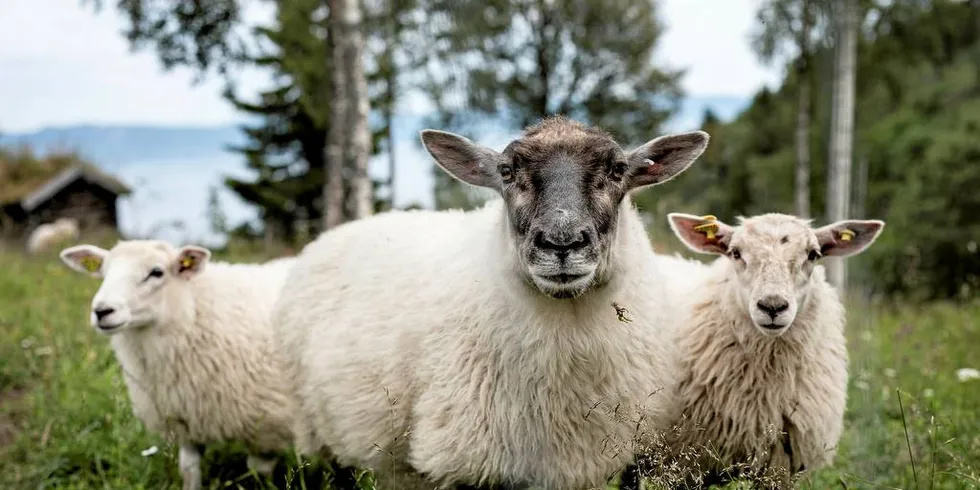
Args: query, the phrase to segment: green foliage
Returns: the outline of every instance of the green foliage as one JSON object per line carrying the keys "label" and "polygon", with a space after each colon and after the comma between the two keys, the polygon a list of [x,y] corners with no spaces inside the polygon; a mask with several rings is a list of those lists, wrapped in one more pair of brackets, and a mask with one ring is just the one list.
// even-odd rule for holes
{"label": "green foliage", "polygon": [[[165,68],[170,69],[176,66],[191,66],[197,71],[199,81],[201,74],[213,68],[222,73],[245,53],[241,38],[235,34],[235,28],[241,23],[241,4],[236,0],[116,0],[116,8],[127,22],[122,33],[133,48],[138,49],[153,46]],[[81,0],[81,4],[91,4],[97,12],[103,8],[103,0]]]}
{"label": "green foliage", "polygon": [[842,488],[840,481],[846,482],[846,488],[879,488],[963,490],[980,488],[980,419],[973,413],[980,402],[978,380],[960,381],[955,372],[962,367],[976,366],[972,346],[980,339],[979,302],[964,304],[940,302],[927,305],[894,306],[853,304],[849,305],[848,345],[851,362],[845,429],[834,466],[820,471],[803,481],[801,488]]}
{"label": "green foliage", "polygon": [[288,0],[280,3],[275,26],[256,28],[256,34],[273,50],[250,58],[256,66],[270,69],[276,76],[276,86],[259,94],[259,101],[251,102],[240,99],[230,85],[224,96],[241,111],[260,117],[261,123],[241,127],[248,139],[247,145],[233,149],[245,155],[247,167],[255,173],[254,180],[226,179],[225,185],[244,200],[256,206],[267,233],[281,240],[292,241],[297,230],[315,234],[320,224],[325,166],[324,152],[330,112],[329,98],[330,84],[326,37],[326,19],[319,0]]}
{"label": "green foliage", "polygon": [[[298,236],[314,236],[321,228],[323,197],[326,165],[325,156],[326,137],[330,124],[330,104],[331,84],[328,48],[327,12],[321,0],[288,0],[279,2],[275,26],[256,28],[256,33],[272,50],[249,58],[254,65],[272,70],[277,81],[274,87],[259,94],[259,100],[254,102],[242,100],[230,86],[224,95],[237,109],[263,119],[259,124],[242,126],[249,143],[234,149],[245,156],[247,167],[255,173],[251,180],[227,178],[225,184],[235,193],[258,208],[264,226],[274,239],[294,242]],[[373,99],[385,101],[375,111],[384,111],[393,103],[394,95],[389,93],[382,79],[396,71],[397,67],[382,64],[369,74],[369,81],[375,85],[382,84],[373,94]],[[386,123],[373,125],[373,152],[377,152],[390,134]],[[389,20],[385,17],[371,17],[379,22]],[[379,193],[379,184],[374,182],[375,196]],[[381,26],[371,24],[371,28],[380,30]]]}
{"label": "green foliage", "polygon": [[[888,224],[879,242],[860,257],[853,258],[852,274],[874,292],[924,298],[974,297],[980,282],[980,204],[976,190],[980,185],[979,90],[980,30],[980,2],[924,2],[901,0],[869,7],[864,35],[859,47],[852,217],[883,218]],[[766,212],[793,212],[793,175],[798,75],[792,71],[776,91],[761,90],[743,113],[728,125],[705,124],[713,138],[704,158],[657,194],[687,212],[710,213],[725,219]],[[816,81],[810,138],[812,217],[824,217],[832,51],[822,47],[813,53],[812,75]],[[858,178],[862,164],[867,168],[867,184]]]}
{"label": "green foliage", "polygon": [[[609,129],[624,145],[636,145],[657,136],[661,125],[675,109],[680,92],[678,82],[681,72],[667,70],[652,64],[652,53],[664,29],[657,20],[655,2],[623,0],[557,0],[551,3],[534,0],[425,0],[422,4],[426,13],[430,69],[424,89],[436,103],[443,127],[460,131],[467,129],[477,132],[488,118],[503,119],[507,128],[517,130],[549,115],[562,114]],[[448,195],[467,204],[468,199],[449,187],[460,185],[437,171],[437,199]]]}

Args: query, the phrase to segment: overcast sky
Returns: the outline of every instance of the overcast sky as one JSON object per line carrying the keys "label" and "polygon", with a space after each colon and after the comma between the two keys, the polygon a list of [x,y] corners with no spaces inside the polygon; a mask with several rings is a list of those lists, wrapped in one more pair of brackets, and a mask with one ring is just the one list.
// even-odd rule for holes
{"label": "overcast sky", "polygon": [[[0,5],[0,131],[17,132],[81,123],[114,124],[214,125],[235,122],[237,114],[220,96],[221,83],[215,79],[193,87],[189,70],[163,71],[152,51],[132,53],[120,33],[122,23],[114,8],[115,1],[105,2],[108,7],[98,14],[79,5],[79,0],[1,0]],[[760,65],[748,47],[748,38],[758,0],[660,0],[660,14],[668,28],[658,47],[658,59],[667,65],[689,69],[682,84],[688,95],[749,95],[763,84],[774,85],[779,71]],[[242,90],[259,90],[266,81],[265,74],[251,71],[240,76]],[[271,18],[271,8],[253,0],[247,11],[248,20],[261,22]]]}

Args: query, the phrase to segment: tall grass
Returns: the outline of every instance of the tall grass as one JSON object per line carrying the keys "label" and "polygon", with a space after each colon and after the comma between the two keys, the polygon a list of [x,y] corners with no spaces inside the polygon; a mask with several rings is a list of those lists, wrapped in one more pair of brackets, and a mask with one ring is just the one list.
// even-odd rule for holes
{"label": "tall grass", "polygon": [[[15,252],[0,252],[0,488],[45,488],[88,489],[101,488],[166,489],[179,488],[176,449],[148,430],[132,415],[119,368],[104,337],[96,334],[87,324],[87,308],[99,281],[66,270],[53,254],[30,260]],[[851,379],[845,431],[836,464],[800,481],[800,488],[894,488],[924,490],[980,489],[980,380],[960,382],[954,373],[961,367],[980,368],[980,300],[968,305],[945,303],[922,305],[856,304],[849,308],[848,335],[851,359]],[[206,488],[320,488],[328,486],[329,470],[319,464],[298,464],[295,455],[286,454],[272,482],[263,482],[246,470],[244,450],[235,443],[209,449],[205,456]],[[157,446],[157,453],[144,456],[142,451]]]}

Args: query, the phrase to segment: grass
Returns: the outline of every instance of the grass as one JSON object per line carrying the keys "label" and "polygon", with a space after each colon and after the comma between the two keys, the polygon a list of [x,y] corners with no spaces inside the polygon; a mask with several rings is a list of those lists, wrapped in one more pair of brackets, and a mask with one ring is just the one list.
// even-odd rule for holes
{"label": "grass", "polygon": [[[88,489],[101,488],[180,489],[176,450],[155,434],[147,432],[132,414],[119,369],[104,337],[96,335],[87,324],[87,306],[99,282],[68,271],[53,255],[30,261],[14,251],[0,253],[0,489],[39,488]],[[813,474],[800,483],[800,488],[891,488],[931,490],[980,489],[980,380],[959,382],[954,371],[964,367],[980,368],[980,303],[963,306],[943,303],[920,306],[863,305],[850,308],[849,338],[852,374],[845,432],[835,466]],[[246,472],[244,450],[234,444],[210,448],[205,456],[206,488],[325,488],[326,468],[318,465],[297,466],[294,454],[285,455],[287,464],[280,464],[271,486]],[[140,452],[155,445],[160,451],[145,457]]]}

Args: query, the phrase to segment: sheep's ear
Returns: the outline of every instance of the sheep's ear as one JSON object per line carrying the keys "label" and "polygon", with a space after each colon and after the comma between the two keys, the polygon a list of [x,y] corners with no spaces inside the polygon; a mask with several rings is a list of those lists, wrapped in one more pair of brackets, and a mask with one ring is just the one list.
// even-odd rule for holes
{"label": "sheep's ear", "polygon": [[176,275],[181,278],[188,279],[201,272],[211,257],[211,252],[207,249],[203,247],[192,245],[188,245],[181,248],[178,253],[174,266]]}
{"label": "sheep's ear", "polygon": [[883,230],[885,223],[879,220],[843,220],[822,227],[815,230],[820,247],[822,256],[831,256],[846,257],[858,254],[867,249],[877,238]]}
{"label": "sheep's ear", "polygon": [[504,156],[493,150],[477,144],[466,138],[449,132],[428,129],[421,131],[421,139],[426,149],[444,171],[459,180],[472,185],[499,190],[501,182],[498,169],[498,165],[505,162]]}
{"label": "sheep's ear", "polygon": [[727,254],[733,228],[710,215],[701,217],[682,213],[669,213],[668,220],[673,233],[688,247],[695,252],[710,254]]}
{"label": "sheep's ear", "polygon": [[61,261],[71,269],[77,272],[98,278],[102,277],[101,268],[108,253],[109,252],[97,246],[85,244],[64,248],[59,254]]}
{"label": "sheep's ear", "polygon": [[628,185],[630,189],[659,184],[672,179],[688,168],[706,149],[710,138],[707,132],[700,131],[693,131],[684,133],[661,136],[631,151],[627,155],[629,165],[631,169],[630,179]]}

